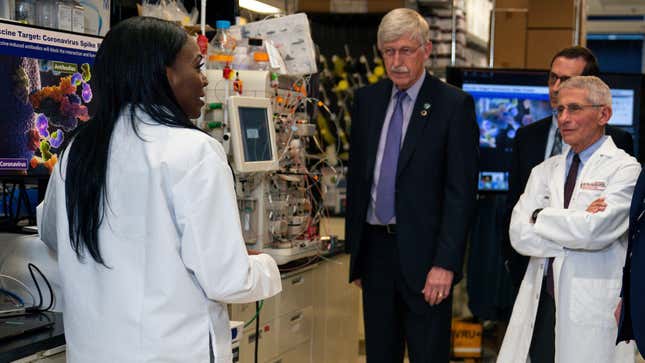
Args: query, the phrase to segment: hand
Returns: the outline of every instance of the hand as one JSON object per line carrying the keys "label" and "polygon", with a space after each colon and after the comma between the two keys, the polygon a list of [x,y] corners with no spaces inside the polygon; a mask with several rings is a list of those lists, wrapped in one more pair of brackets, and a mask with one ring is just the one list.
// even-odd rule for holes
{"label": "hand", "polygon": [[422,291],[425,301],[434,306],[441,302],[449,296],[452,284],[454,273],[451,271],[435,266],[428,273],[425,285]]}
{"label": "hand", "polygon": [[360,288],[362,288],[362,283],[361,279],[356,279],[351,282]]}
{"label": "hand", "polygon": [[604,211],[607,205],[604,200],[606,199],[604,197],[600,197],[592,202],[587,208],[586,211],[593,214],[599,212]]}
{"label": "hand", "polygon": [[617,323],[618,326],[620,322],[620,318],[622,307],[622,298],[621,298],[615,309],[614,314],[615,319]]}
{"label": "hand", "polygon": [[261,251],[251,249],[247,249],[247,254],[250,255],[258,255],[262,253]]}

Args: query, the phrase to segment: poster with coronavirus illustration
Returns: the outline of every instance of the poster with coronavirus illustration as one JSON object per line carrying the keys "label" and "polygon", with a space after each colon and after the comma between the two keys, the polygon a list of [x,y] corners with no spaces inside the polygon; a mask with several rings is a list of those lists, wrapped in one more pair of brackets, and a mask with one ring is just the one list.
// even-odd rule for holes
{"label": "poster with coronavirus illustration", "polygon": [[12,175],[45,176],[51,173],[66,139],[78,125],[89,121],[93,104],[92,79],[92,68],[95,55],[102,38],[0,21],[0,148],[0,175]]}

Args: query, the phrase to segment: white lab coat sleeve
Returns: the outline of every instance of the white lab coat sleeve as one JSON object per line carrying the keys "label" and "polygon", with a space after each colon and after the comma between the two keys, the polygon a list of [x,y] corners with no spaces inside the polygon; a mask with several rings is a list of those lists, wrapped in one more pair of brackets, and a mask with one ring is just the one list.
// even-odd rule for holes
{"label": "white lab coat sleeve", "polygon": [[532,171],[524,191],[514,208],[513,208],[509,230],[509,235],[512,247],[519,253],[526,256],[539,257],[554,257],[562,253],[562,247],[550,240],[542,237],[535,232],[535,227],[530,221],[533,211],[540,208],[544,208],[550,204],[550,195],[548,185],[548,176],[550,175],[544,162],[535,167]]}
{"label": "white lab coat sleeve", "polygon": [[[249,256],[246,250],[241,229],[231,170],[226,162],[224,151],[219,144],[214,144],[198,164],[189,169],[171,188],[171,201],[181,242],[180,251],[185,267],[193,273],[196,280],[208,298],[221,303],[246,303],[270,297],[281,291],[281,281],[276,262],[268,255]],[[176,170],[165,170],[172,175]]]}
{"label": "white lab coat sleeve", "polygon": [[37,225],[40,239],[52,250],[57,252],[58,238],[57,230],[58,222],[58,218],[63,218],[67,221],[67,215],[60,216],[57,210],[58,206],[57,195],[58,197],[58,188],[64,188],[64,184],[60,175],[60,168],[61,162],[58,162],[52,172],[43,201],[37,206],[36,215]]}
{"label": "white lab coat sleeve", "polygon": [[607,206],[603,212],[591,213],[581,210],[558,208],[545,208],[539,215],[535,224],[535,232],[543,238],[549,239],[568,249],[583,250],[602,250],[617,240],[628,230],[628,215],[632,196],[635,184],[641,169],[639,164],[635,161],[621,167],[607,180],[607,186],[602,195],[605,199]]}

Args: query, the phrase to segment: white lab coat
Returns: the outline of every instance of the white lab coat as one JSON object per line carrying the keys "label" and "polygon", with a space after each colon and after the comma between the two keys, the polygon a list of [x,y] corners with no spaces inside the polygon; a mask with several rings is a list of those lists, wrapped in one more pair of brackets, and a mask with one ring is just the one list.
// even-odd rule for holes
{"label": "white lab coat", "polygon": [[166,127],[156,124],[145,113],[139,112],[137,124],[141,138],[134,134],[127,116],[122,115],[115,129],[109,154],[106,215],[99,230],[99,242],[102,256],[109,268],[99,265],[87,253],[84,263],[80,262],[70,245],[66,211],[64,178],[67,160],[66,155],[52,173],[44,202],[39,212],[41,239],[57,252],[65,299],[64,318],[68,362],[209,362],[209,333],[211,337],[215,362],[232,362],[231,335],[226,303],[242,303],[270,297],[281,291],[281,280],[275,261],[268,255],[248,256],[244,245],[231,173],[223,148],[217,141],[196,130]]}
{"label": "white lab coat", "polygon": [[[505,337],[498,358],[499,363],[516,363],[527,362],[547,257],[554,257],[553,265],[556,314],[555,341],[555,363],[587,363],[634,362],[634,346],[623,344],[615,346],[617,326],[613,313],[619,299],[622,271],[626,250],[626,233],[628,226],[628,215],[633,190],[641,168],[635,159],[616,147],[609,136],[579,172],[568,210],[563,208],[567,146],[562,154],[548,159],[533,169],[524,192],[513,210],[509,234],[512,245],[518,252],[531,258],[517,297]],[[605,197],[607,209],[594,215],[585,211],[589,204],[601,196]],[[538,208],[543,208],[535,224],[529,223],[532,212]]]}

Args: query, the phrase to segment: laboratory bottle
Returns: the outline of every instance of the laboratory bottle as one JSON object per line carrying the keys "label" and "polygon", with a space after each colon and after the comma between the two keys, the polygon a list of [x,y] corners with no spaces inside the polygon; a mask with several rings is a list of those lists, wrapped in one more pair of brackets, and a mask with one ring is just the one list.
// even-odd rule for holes
{"label": "laboratory bottle", "polygon": [[266,71],[270,70],[270,66],[268,53],[265,51],[257,51],[253,53],[253,57],[255,64],[255,69],[258,70]]}
{"label": "laboratory bottle", "polygon": [[[249,56],[253,63],[250,69],[258,70],[258,66],[255,54],[259,52],[262,53],[266,53],[264,48],[262,39],[256,38],[248,38],[248,52]],[[265,66],[264,63],[260,65],[261,68]],[[260,56],[260,58],[264,59],[264,56]],[[268,60],[268,54],[266,58]]]}
{"label": "laboratory bottle", "polygon": [[22,23],[30,24],[35,25],[36,23],[35,4],[35,0],[18,0],[15,4],[15,20]]}
{"label": "laboratory bottle", "polygon": [[246,46],[237,46],[233,53],[233,62],[230,66],[235,70],[245,70],[252,69],[253,64],[253,60],[248,56],[248,50]]}
{"label": "laboratory bottle", "polygon": [[41,0],[36,3],[36,21],[39,26],[50,28],[57,28],[56,19],[56,0]]}
{"label": "laboratory bottle", "polygon": [[231,35],[229,31],[230,27],[230,22],[226,20],[218,20],[216,23],[216,33],[210,43],[209,52],[209,58],[208,68],[213,69],[223,69],[227,64],[230,65],[233,60],[233,53],[236,43],[235,39]]}

